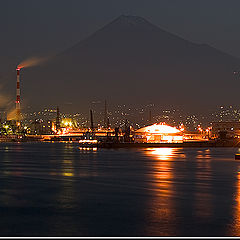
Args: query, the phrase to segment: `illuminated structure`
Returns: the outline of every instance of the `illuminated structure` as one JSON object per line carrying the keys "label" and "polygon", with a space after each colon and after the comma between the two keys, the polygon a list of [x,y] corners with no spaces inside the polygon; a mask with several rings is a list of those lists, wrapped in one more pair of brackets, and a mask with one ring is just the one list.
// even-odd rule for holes
{"label": "illuminated structure", "polygon": [[183,142],[183,132],[174,127],[169,126],[164,123],[159,123],[161,124],[155,124],[139,129],[136,131],[135,132],[135,137],[134,135],[135,142],[140,142],[157,143],[164,142],[168,143],[177,142]]}

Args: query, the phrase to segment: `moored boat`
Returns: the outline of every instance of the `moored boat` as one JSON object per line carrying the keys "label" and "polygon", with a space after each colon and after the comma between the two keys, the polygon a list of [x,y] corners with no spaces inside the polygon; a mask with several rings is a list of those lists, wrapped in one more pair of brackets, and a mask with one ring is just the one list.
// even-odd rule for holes
{"label": "moored boat", "polygon": [[83,140],[79,140],[79,143],[80,147],[89,148],[94,148],[98,146],[98,141],[95,139],[85,139]]}
{"label": "moored boat", "polygon": [[98,140],[96,138],[94,133],[93,132],[89,132],[89,131],[85,133],[84,132],[83,139],[79,140],[79,143],[80,147],[89,148],[94,148],[98,146]]}

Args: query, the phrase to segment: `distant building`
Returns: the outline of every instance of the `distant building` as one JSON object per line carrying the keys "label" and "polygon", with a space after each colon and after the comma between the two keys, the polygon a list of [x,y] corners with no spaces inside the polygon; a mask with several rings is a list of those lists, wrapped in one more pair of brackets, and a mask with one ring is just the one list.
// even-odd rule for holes
{"label": "distant building", "polygon": [[186,131],[183,129],[180,130],[174,127],[169,126],[164,123],[159,123],[161,124],[155,124],[145,127],[138,129],[134,134],[134,141],[138,143],[174,143],[189,142],[193,142],[206,141],[209,139],[201,133],[197,132],[198,131],[192,132]]}
{"label": "distant building", "polygon": [[30,134],[39,135],[45,135],[52,134],[52,121],[50,120],[35,120],[35,121],[31,123],[30,128]]}
{"label": "distant building", "polygon": [[183,140],[183,134],[181,131],[174,127],[169,126],[164,123],[159,123],[161,124],[155,124],[142,128],[141,128],[136,131],[135,130],[134,138],[135,142],[140,142],[157,143],[164,142],[168,143],[177,142],[182,142]]}
{"label": "distant building", "polygon": [[240,122],[234,121],[230,122],[231,121],[227,122],[213,122],[212,125],[212,133],[211,133],[213,137],[218,138],[233,138],[240,137]]}

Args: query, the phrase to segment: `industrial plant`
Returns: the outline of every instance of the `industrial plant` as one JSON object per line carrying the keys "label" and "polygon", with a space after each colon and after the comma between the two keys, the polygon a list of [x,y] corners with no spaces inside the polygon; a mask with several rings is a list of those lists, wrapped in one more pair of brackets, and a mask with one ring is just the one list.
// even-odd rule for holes
{"label": "industrial plant", "polygon": [[[27,118],[21,110],[20,83],[20,71],[25,65],[21,64],[16,67],[16,96],[15,109],[8,113],[6,117],[1,119],[1,132],[0,141],[75,141],[81,144],[90,145],[92,144],[104,147],[105,146],[148,146],[151,144],[162,146],[169,144],[180,146],[186,145],[187,146],[200,146],[226,144],[238,144],[238,140],[240,136],[240,122],[235,121],[219,122],[210,123],[205,129],[199,124],[194,131],[190,131],[183,123],[179,125],[175,125],[168,124],[164,121],[160,121],[156,119],[155,123],[150,109],[148,114],[149,118],[142,127],[138,124],[133,125],[127,118],[122,120],[122,122],[118,124],[111,122],[106,99],[104,102],[104,111],[100,123],[94,120],[97,114],[90,108],[89,115],[87,119],[82,118],[81,122],[85,124],[80,124],[78,119],[60,112],[59,106],[51,110],[45,109],[44,114],[45,116],[47,111],[51,113],[47,119],[37,118],[36,113],[32,114],[32,118],[27,120]],[[36,61],[32,62],[26,62],[28,65],[36,64]]]}

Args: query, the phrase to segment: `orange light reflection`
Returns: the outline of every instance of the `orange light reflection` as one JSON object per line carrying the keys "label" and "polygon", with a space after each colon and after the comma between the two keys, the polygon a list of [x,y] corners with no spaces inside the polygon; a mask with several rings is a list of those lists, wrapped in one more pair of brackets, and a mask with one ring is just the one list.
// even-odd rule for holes
{"label": "orange light reflection", "polygon": [[[147,211],[147,215],[149,220],[153,226],[156,225],[156,226],[162,222],[170,222],[175,219],[176,215],[174,209],[175,209],[174,196],[173,181],[174,177],[173,172],[173,161],[174,149],[170,148],[147,148],[146,155],[150,156],[152,176],[153,176],[151,183],[152,191],[153,195],[151,200],[149,203],[151,211]],[[161,235],[166,236],[176,230],[170,227]],[[151,231],[152,234],[156,230],[156,234],[159,234],[158,229],[153,228],[151,229],[146,229],[146,232]],[[174,226],[170,224],[170,226]]]}
{"label": "orange light reflection", "polygon": [[213,201],[211,191],[212,185],[211,187],[210,182],[212,182],[212,178],[211,159],[209,153],[209,149],[206,150],[198,151],[198,155],[196,157],[196,164],[197,164],[195,176],[196,178],[196,183],[194,207],[195,214],[199,217],[204,218],[211,218],[211,217],[213,213]]}
{"label": "orange light reflection", "polygon": [[236,189],[236,193],[235,198],[236,204],[234,209],[233,218],[233,228],[231,234],[233,236],[240,236],[240,170],[237,175]]}

